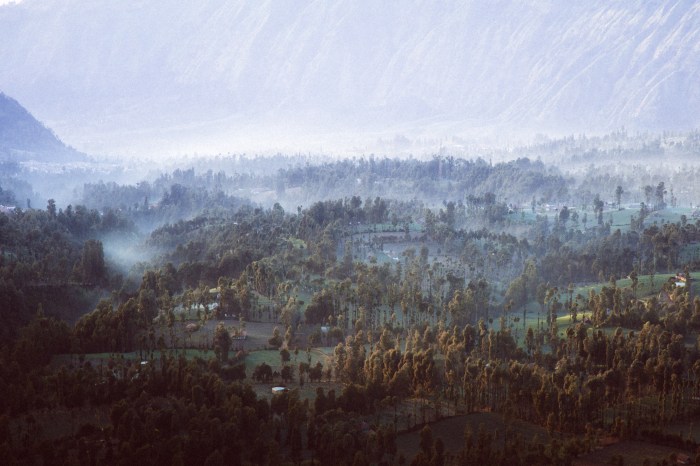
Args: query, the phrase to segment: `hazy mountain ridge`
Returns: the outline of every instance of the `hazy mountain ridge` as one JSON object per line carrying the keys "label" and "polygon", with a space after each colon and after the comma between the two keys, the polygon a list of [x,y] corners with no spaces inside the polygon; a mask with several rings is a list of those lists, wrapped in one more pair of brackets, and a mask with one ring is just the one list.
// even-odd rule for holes
{"label": "hazy mountain ridge", "polygon": [[21,105],[15,100],[0,92],[0,160],[10,161],[33,160],[48,162],[77,161],[83,159],[84,155],[67,146],[57,138],[54,133],[35,118]]}
{"label": "hazy mountain ridge", "polygon": [[0,8],[0,60],[7,65],[0,69],[0,85],[57,129],[89,146],[97,141],[88,135],[118,129],[131,138],[147,137],[154,127],[178,133],[201,129],[201,123],[226,129],[275,123],[290,131],[309,126],[335,131],[452,125],[456,131],[463,127],[486,127],[540,131],[603,131],[625,126],[642,130],[689,129],[700,125],[700,30],[700,5],[693,1],[623,2],[594,1],[582,3],[544,1],[529,3],[515,1],[439,3],[406,1],[398,4],[377,2],[229,2],[214,0],[199,2],[27,1]]}

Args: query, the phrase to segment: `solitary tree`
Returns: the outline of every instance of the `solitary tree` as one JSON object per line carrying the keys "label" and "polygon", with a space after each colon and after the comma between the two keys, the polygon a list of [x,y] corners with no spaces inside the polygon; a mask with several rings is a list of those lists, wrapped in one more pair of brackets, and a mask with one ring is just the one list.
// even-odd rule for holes
{"label": "solitary tree", "polygon": [[615,191],[616,203],[617,201],[618,211],[621,207],[621,199],[623,192],[624,194],[623,188],[619,185],[618,185]]}
{"label": "solitary tree", "polygon": [[55,218],[56,216],[56,204],[54,199],[49,199],[47,203],[47,210],[51,218]]}
{"label": "solitary tree", "polygon": [[596,194],[596,195],[593,202],[594,208],[594,212],[597,216],[597,220],[599,225],[602,225],[603,221],[603,219],[604,201],[601,200],[599,194]]}
{"label": "solitary tree", "polygon": [[268,343],[272,346],[276,348],[278,348],[282,345],[283,341],[280,331],[278,327],[274,327],[273,331],[273,335],[268,341]]}
{"label": "solitary tree", "polygon": [[636,299],[636,293],[638,285],[638,274],[636,270],[634,270],[628,275],[632,282],[631,285],[633,293],[633,295]]}
{"label": "solitary tree", "polygon": [[665,202],[664,197],[667,191],[666,191],[664,182],[662,180],[657,186],[655,192],[656,204],[655,206],[656,210],[665,208]]}
{"label": "solitary tree", "polygon": [[560,210],[559,215],[559,219],[564,226],[565,228],[567,221],[568,221],[570,216],[570,212],[567,206],[565,206]]}
{"label": "solitary tree", "polygon": [[223,323],[219,323],[215,330],[213,341],[214,350],[217,358],[222,362],[226,362],[228,359],[228,354],[231,344],[231,338],[228,331],[225,327]]}

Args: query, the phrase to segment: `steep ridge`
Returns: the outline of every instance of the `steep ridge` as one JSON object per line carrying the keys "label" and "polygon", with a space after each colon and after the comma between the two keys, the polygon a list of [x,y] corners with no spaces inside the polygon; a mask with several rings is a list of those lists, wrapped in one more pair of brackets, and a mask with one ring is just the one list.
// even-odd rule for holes
{"label": "steep ridge", "polygon": [[42,124],[15,100],[0,92],[0,160],[10,160],[14,161],[33,160],[44,162],[55,162],[78,161],[84,159],[84,155],[67,146],[61,141],[56,136],[52,131]]}

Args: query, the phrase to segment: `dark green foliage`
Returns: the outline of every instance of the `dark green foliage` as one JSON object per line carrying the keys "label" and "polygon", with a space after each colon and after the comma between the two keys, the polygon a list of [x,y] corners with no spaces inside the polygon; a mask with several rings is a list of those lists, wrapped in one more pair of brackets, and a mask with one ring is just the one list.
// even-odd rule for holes
{"label": "dark green foliage", "polygon": [[98,284],[103,283],[106,277],[106,270],[102,242],[95,240],[87,240],[84,245],[78,273],[84,283],[93,284]]}
{"label": "dark green foliage", "polygon": [[231,337],[228,330],[223,323],[219,323],[216,328],[214,333],[213,340],[213,347],[217,358],[222,362],[228,361],[228,355],[231,345]]}
{"label": "dark green foliage", "polygon": [[305,321],[310,324],[324,323],[327,321],[328,317],[334,314],[334,303],[332,294],[328,290],[324,290],[314,294],[305,311]]}
{"label": "dark green foliage", "polygon": [[103,216],[82,206],[56,210],[56,203],[48,202],[48,211],[34,210],[15,210],[11,216],[0,212],[0,290],[0,299],[7,314],[7,323],[0,331],[0,335],[13,336],[18,326],[27,322],[40,304],[47,314],[74,319],[76,315],[87,310],[84,303],[86,294],[109,284],[110,270],[105,260],[102,242],[94,237],[110,233],[131,231],[132,227],[127,220],[113,212]]}
{"label": "dark green foliage", "polygon": [[18,362],[24,370],[28,370],[46,365],[54,354],[67,353],[71,348],[71,331],[66,323],[52,317],[46,317],[40,310],[25,328],[21,330],[19,338],[15,344],[13,359]]}
{"label": "dark green foliage", "polygon": [[[37,311],[36,301],[64,299],[67,278],[94,290],[116,284],[116,291],[79,319],[73,329],[41,313],[22,330],[9,336],[0,351],[0,411],[13,420],[0,420],[1,455],[49,464],[60,458],[79,463],[232,464],[397,464],[396,434],[405,429],[422,429],[414,464],[568,464],[576,454],[593,447],[596,431],[633,439],[651,423],[665,424],[694,417],[700,368],[696,342],[700,305],[674,280],[664,283],[660,297],[638,301],[637,290],[620,287],[620,278],[630,274],[635,284],[648,269],[669,270],[689,264],[680,251],[700,239],[698,225],[688,221],[651,225],[642,218],[628,231],[613,230],[608,222],[581,228],[575,203],[539,217],[514,214],[519,199],[533,200],[532,209],[567,195],[568,183],[552,169],[526,159],[495,165],[437,157],[429,161],[355,160],[281,171],[261,178],[279,191],[336,184],[340,193],[358,183],[378,187],[364,199],[356,194],[311,203],[288,214],[278,203],[269,210],[225,194],[240,185],[253,186],[249,177],[179,170],[152,182],[129,187],[102,183],[85,187],[103,213],[80,206],[61,209],[49,200],[46,211],[21,211],[0,217],[0,304],[9,327],[15,329]],[[262,396],[236,382],[246,378],[243,350],[230,362],[232,318],[275,326],[268,344],[279,350],[279,375],[266,362],[255,367],[250,380]],[[128,232],[148,224],[155,227],[147,242],[162,254],[132,270],[126,280],[113,277],[99,234]],[[504,430],[483,429],[467,434],[462,451],[449,451],[428,424],[447,415],[485,411],[504,420]],[[19,415],[83,407],[109,413],[109,420],[91,419],[49,443],[31,421],[14,424]],[[521,421],[553,436],[542,442],[517,437],[509,429]],[[381,186],[399,193],[413,190],[431,201],[398,202],[377,194]],[[313,365],[312,348],[304,355],[293,348],[316,344],[333,347],[332,356]],[[599,278],[606,284],[600,291],[574,298],[575,283]],[[184,328],[188,351],[199,344],[209,359],[186,360],[182,354]],[[64,368],[48,366],[52,355],[71,351]],[[281,379],[292,390],[272,397],[268,385]],[[592,207],[599,219],[606,205],[598,195]],[[110,359],[87,358],[86,352],[111,352]],[[542,318],[539,328],[530,323],[536,305]],[[574,323],[566,327],[555,319],[568,313]],[[513,186],[528,186],[528,193],[512,193]],[[262,348],[266,341],[257,335],[250,339]],[[225,321],[212,330],[211,317]]]}
{"label": "dark green foliage", "polygon": [[268,383],[272,381],[273,375],[272,369],[267,363],[263,362],[255,368],[252,376],[253,380],[260,381],[258,382]]}

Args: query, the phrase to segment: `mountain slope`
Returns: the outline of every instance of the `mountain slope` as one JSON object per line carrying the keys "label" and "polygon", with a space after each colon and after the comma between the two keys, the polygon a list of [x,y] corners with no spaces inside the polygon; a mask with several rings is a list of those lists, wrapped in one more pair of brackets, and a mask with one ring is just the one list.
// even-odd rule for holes
{"label": "mountain slope", "polygon": [[153,137],[152,129],[168,130],[162,137],[214,125],[222,128],[275,124],[285,126],[290,120],[300,127],[366,131],[389,127],[428,127],[435,124],[541,131],[590,131],[615,129],[623,125],[641,130],[686,129],[700,125],[700,4],[691,0],[609,2],[605,0],[582,2],[534,1],[379,2],[371,0],[243,2],[223,0],[181,1],[25,0],[21,4],[0,7],[0,63],[0,86],[26,103],[44,120],[87,146],[100,142],[93,135],[119,128],[125,138]]}
{"label": "mountain slope", "polygon": [[0,159],[11,160],[36,160],[44,162],[54,162],[77,161],[83,159],[84,155],[67,146],[56,137],[54,133],[39,122],[23,107],[16,101],[0,92]]}

